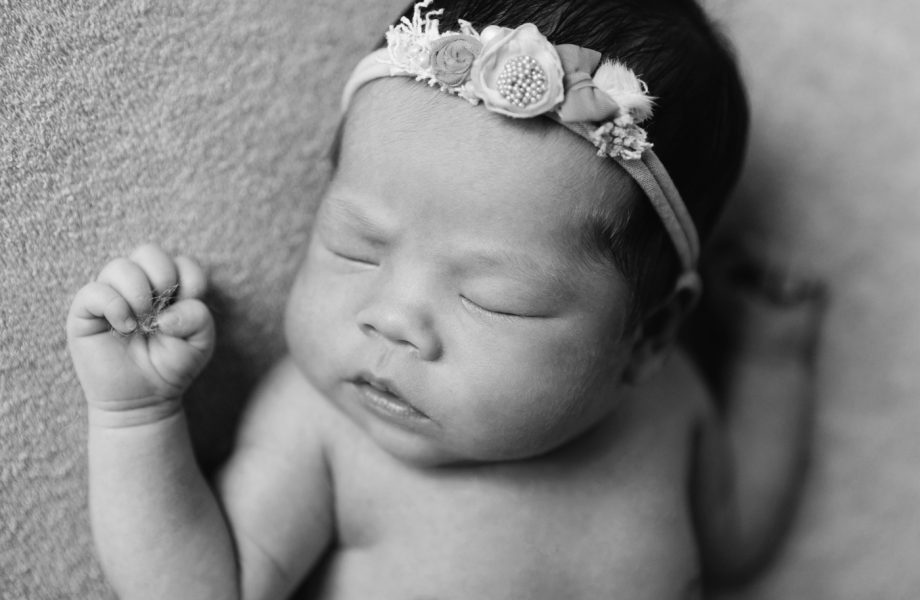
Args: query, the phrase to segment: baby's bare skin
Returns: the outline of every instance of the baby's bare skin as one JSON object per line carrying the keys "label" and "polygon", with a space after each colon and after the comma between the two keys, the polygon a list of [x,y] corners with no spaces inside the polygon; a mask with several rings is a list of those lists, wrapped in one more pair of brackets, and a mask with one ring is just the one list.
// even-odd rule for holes
{"label": "baby's bare skin", "polygon": [[410,467],[382,451],[364,432],[313,390],[289,360],[278,367],[262,392],[270,395],[273,414],[264,417],[305,424],[286,439],[273,438],[289,456],[309,455],[304,446],[319,441],[334,478],[335,539],[305,598],[429,598],[433,599],[594,598],[666,599],[694,597],[699,566],[688,512],[686,475],[692,450],[692,431],[705,412],[705,392],[693,386],[693,372],[682,358],[674,356],[667,375],[657,378],[654,384],[627,395],[620,410],[577,441],[543,457],[515,462],[430,469]]}

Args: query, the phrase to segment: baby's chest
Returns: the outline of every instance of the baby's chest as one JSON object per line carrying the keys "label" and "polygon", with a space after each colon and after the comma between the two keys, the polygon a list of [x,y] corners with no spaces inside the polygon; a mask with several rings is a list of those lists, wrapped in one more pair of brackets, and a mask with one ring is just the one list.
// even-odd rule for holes
{"label": "baby's chest", "polygon": [[327,589],[337,591],[320,597],[431,598],[594,598],[601,597],[656,598],[683,597],[671,591],[682,589],[696,571],[696,557],[682,487],[665,481],[616,479],[616,472],[599,468],[570,471],[559,465],[546,468],[473,468],[427,473],[390,471],[366,472],[360,477],[342,477],[337,488],[338,543],[327,565]]}

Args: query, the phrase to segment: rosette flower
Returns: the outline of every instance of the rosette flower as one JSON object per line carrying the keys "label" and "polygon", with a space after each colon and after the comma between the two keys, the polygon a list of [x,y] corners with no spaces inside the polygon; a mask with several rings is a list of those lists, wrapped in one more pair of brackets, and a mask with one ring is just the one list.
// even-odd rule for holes
{"label": "rosette flower", "polygon": [[556,49],[539,31],[534,24],[525,24],[513,30],[496,26],[488,26],[481,34],[483,48],[471,71],[470,82],[475,93],[489,110],[511,117],[522,118],[534,117],[551,111],[564,100],[563,69]]}
{"label": "rosette flower", "polygon": [[463,85],[469,78],[473,63],[482,50],[483,45],[478,39],[470,35],[460,34],[447,35],[432,42],[430,53],[430,64],[433,75],[438,82],[447,87],[457,87]]}

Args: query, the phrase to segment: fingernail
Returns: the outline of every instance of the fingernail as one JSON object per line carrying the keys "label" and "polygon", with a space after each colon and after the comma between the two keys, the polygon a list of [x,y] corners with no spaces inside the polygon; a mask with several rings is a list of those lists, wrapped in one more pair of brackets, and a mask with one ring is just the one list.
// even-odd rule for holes
{"label": "fingernail", "polygon": [[137,328],[137,323],[134,319],[130,319],[130,318],[125,320],[123,324],[123,328],[127,333],[131,333]]}
{"label": "fingernail", "polygon": [[158,314],[156,320],[157,326],[162,327],[168,328],[173,327],[177,323],[175,314],[171,312],[165,312]]}

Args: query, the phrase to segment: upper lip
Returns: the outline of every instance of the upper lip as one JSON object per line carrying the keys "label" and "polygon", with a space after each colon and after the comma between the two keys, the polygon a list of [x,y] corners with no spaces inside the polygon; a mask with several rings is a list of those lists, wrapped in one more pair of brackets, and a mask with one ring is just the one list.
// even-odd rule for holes
{"label": "upper lip", "polygon": [[393,382],[387,379],[379,377],[367,372],[359,374],[358,381],[360,382],[368,384],[377,389],[395,396],[401,396]]}

